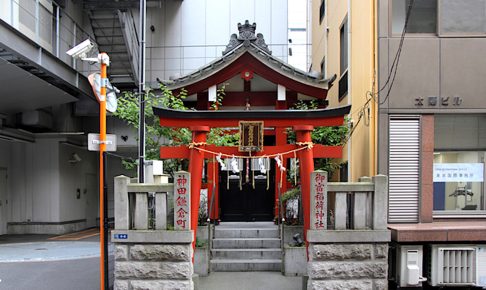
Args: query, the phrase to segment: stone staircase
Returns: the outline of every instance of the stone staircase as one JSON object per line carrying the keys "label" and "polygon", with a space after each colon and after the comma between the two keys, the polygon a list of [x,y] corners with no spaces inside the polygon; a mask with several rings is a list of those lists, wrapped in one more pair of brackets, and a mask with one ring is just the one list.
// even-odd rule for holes
{"label": "stone staircase", "polygon": [[214,238],[212,244],[210,265],[212,271],[219,272],[254,271],[281,271],[282,259],[281,242],[278,227],[271,222],[223,222],[215,227]]}

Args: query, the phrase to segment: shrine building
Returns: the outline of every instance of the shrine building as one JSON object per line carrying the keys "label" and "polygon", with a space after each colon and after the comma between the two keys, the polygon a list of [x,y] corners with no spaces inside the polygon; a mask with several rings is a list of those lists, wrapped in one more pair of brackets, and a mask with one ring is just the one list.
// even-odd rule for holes
{"label": "shrine building", "polygon": [[[287,178],[290,157],[298,159],[304,224],[304,234],[310,225],[310,178],[315,158],[342,158],[342,146],[326,146],[312,143],[311,134],[314,127],[343,125],[345,115],[349,113],[350,106],[326,108],[326,95],[334,79],[322,79],[317,75],[298,70],[272,55],[261,33],[256,34],[256,25],[247,22],[238,26],[239,34],[233,34],[222,56],[192,73],[174,80],[166,85],[176,95],[182,90],[186,91],[188,96],[183,102],[197,109],[183,111],[157,107],[153,109],[155,114],[160,117],[160,125],[165,127],[188,128],[192,131],[192,141],[189,146],[161,147],[160,154],[161,159],[188,159],[191,178],[191,229],[197,230],[198,207],[200,201],[201,188],[208,188],[208,207],[211,219],[226,222],[274,221],[278,219],[281,208],[281,195],[288,189]],[[211,128],[222,128],[231,133],[240,132],[240,146],[219,146],[207,144],[207,135]],[[300,100],[319,100],[319,109],[309,110],[290,109]],[[291,145],[288,139],[288,130],[295,132],[296,140]],[[224,86],[224,97],[218,106],[217,93]]]}

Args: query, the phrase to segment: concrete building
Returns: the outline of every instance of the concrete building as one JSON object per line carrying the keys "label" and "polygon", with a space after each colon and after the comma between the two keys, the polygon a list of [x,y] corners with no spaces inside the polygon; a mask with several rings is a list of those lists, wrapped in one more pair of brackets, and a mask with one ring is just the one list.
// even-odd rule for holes
{"label": "concrete building", "polygon": [[[391,286],[422,286],[424,276],[430,285],[443,286],[485,285],[486,271],[482,265],[486,259],[484,255],[486,242],[484,183],[484,124],[485,103],[483,99],[486,89],[483,80],[486,66],[481,53],[486,48],[484,18],[485,1],[388,0],[368,1],[313,1],[312,50],[312,68],[319,68],[327,77],[337,74],[335,85],[329,89],[329,106],[335,106],[343,102],[352,104],[351,115],[355,128],[348,148],[349,176],[353,181],[360,176],[372,174],[376,171],[389,176],[388,225],[392,232],[390,275]],[[470,269],[459,274],[445,271],[454,267]],[[407,263],[414,263],[418,266],[415,275],[407,269]],[[406,31],[402,36],[410,4],[412,5]],[[465,260],[452,262],[452,255]],[[366,105],[371,96],[368,92],[372,92],[373,99]]]}
{"label": "concrete building", "polygon": [[[98,214],[97,169],[97,154],[86,150],[86,133],[98,132],[98,107],[86,76],[99,68],[95,65],[73,60],[64,52],[87,38],[98,44],[97,50],[107,52],[113,60],[108,72],[112,83],[122,89],[131,90],[136,88],[138,60],[137,45],[138,9],[139,1],[48,0],[8,1],[0,3],[0,227],[0,234],[13,233],[63,233],[95,225]],[[256,22],[275,56],[287,62],[289,53],[288,1],[269,0],[263,1],[227,1],[205,0],[168,1],[148,0],[147,23],[146,82],[151,87],[158,87],[158,81],[179,75],[184,75],[220,56],[230,35],[235,32],[237,22]],[[118,152],[108,156],[108,181],[118,174],[129,174],[121,167],[119,156],[136,157],[136,133],[116,119],[108,118],[108,132],[117,134]],[[112,217],[112,182],[108,184],[109,198],[109,216]]]}
{"label": "concrete building", "polygon": [[[396,272],[393,278],[399,286],[420,285],[422,280],[406,281],[410,273],[403,269],[410,259],[417,259],[420,276],[427,277],[427,283],[434,286],[486,285],[485,253],[486,231],[485,221],[486,215],[484,172],[485,127],[483,122],[486,111],[484,77],[486,73],[486,63],[482,54],[486,47],[484,16],[485,1],[380,0],[378,18],[379,43],[378,52],[378,70],[379,88],[384,90],[379,94],[379,141],[378,172],[389,175],[389,206],[388,215],[389,227],[392,231],[393,253]],[[457,269],[463,267],[463,272],[448,271],[453,268]],[[397,58],[396,73],[393,67],[393,60]],[[403,42],[401,37],[407,21]]]}
{"label": "concrete building", "polygon": [[345,148],[345,156],[342,160],[343,166],[338,179],[343,180],[356,181],[363,176],[371,176],[376,174],[376,128],[376,104],[372,99],[370,92],[374,92],[375,52],[375,36],[373,22],[375,10],[374,1],[340,1],[336,0],[320,1],[314,0],[312,4],[312,70],[319,71],[327,78],[335,77],[335,81],[328,94],[329,107],[333,107],[351,104],[350,125],[353,132]]}

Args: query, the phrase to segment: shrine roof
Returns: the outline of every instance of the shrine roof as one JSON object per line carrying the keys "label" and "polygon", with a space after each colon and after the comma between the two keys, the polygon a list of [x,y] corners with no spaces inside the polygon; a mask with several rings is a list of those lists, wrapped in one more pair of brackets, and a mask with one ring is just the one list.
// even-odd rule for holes
{"label": "shrine roof", "polygon": [[[292,66],[272,55],[261,33],[255,35],[256,25],[254,22],[251,26],[247,20],[244,25],[238,23],[239,35],[233,34],[231,35],[229,43],[223,52],[223,56],[213,61],[193,72],[184,76],[174,79],[161,82],[168,87],[169,90],[176,90],[186,88],[207,78],[228,67],[246,53],[252,56],[267,67],[286,78],[314,88],[314,89],[327,90],[334,80],[335,76],[329,79],[324,79],[320,73],[313,72],[308,73]],[[248,63],[248,58],[244,60]]]}
{"label": "shrine roof", "polygon": [[345,106],[324,109],[306,110],[179,110],[157,107],[153,107],[154,114],[161,117],[169,119],[192,119],[190,120],[199,119],[234,119],[237,115],[237,119],[245,120],[246,119],[260,119],[264,120],[269,119],[316,119],[338,117],[340,117],[350,113],[351,105],[347,105]]}

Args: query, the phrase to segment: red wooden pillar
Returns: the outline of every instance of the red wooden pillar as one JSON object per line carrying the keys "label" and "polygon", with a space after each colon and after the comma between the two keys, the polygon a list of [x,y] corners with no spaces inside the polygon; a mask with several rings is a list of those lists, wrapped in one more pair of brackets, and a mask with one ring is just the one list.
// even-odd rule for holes
{"label": "red wooden pillar", "polygon": [[[194,148],[190,151],[190,158],[189,171],[191,175],[191,230],[193,230],[193,236],[194,234],[193,243],[193,248],[195,247],[196,239],[196,235],[198,219],[198,213],[200,201],[200,192],[201,188],[203,167],[204,157],[204,153]],[[192,132],[192,142],[197,143],[206,142],[206,135],[209,130],[209,126],[198,126],[194,127],[189,127]],[[200,147],[205,147],[203,145],[195,146]]]}
{"label": "red wooden pillar", "polygon": [[[219,218],[219,210],[218,212],[219,204],[219,169],[218,162],[212,159],[210,159],[208,163],[208,168],[207,172],[208,180],[208,204],[209,218],[213,220]],[[215,185],[214,195],[214,199],[212,203],[212,211],[211,208],[211,201],[213,194],[213,186]]]}
{"label": "red wooden pillar", "polygon": [[[306,240],[306,236],[307,232],[310,228],[310,184],[311,182],[310,177],[311,173],[314,169],[313,153],[312,149],[308,150],[306,149],[298,152],[298,156],[300,160],[300,171],[301,189],[303,210],[304,226],[304,240]],[[296,133],[297,142],[311,142],[311,133],[313,129],[313,126],[307,125],[302,125],[298,126],[294,126],[293,129]]]}

